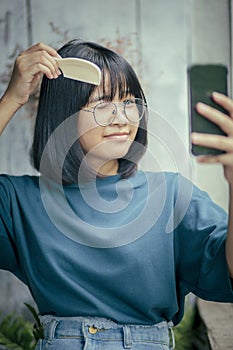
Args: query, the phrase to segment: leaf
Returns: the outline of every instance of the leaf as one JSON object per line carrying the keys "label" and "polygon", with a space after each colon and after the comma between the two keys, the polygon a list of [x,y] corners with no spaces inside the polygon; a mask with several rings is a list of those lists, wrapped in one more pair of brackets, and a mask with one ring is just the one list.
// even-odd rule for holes
{"label": "leaf", "polygon": [[43,339],[44,337],[44,329],[42,323],[41,323],[38,315],[35,309],[30,304],[24,303],[25,305],[29,310],[32,314],[36,322],[34,325],[33,330],[33,334],[36,341],[36,343],[39,339]]}
{"label": "leaf", "polygon": [[21,350],[33,350],[36,344],[35,340],[33,336],[33,328],[32,324],[26,321],[20,316],[16,317],[12,315],[7,315],[0,324],[0,345],[5,345],[6,349]]}
{"label": "leaf", "polygon": [[24,303],[24,304],[29,310],[32,314],[37,324],[37,325],[41,325],[39,317],[34,307],[27,303]]}

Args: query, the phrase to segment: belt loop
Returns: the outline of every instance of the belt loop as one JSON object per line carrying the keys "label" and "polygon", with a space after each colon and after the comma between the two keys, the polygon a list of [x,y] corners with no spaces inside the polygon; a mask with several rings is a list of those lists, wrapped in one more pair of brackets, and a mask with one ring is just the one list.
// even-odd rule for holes
{"label": "belt loop", "polygon": [[173,322],[169,322],[168,325],[169,335],[169,339],[171,339],[171,347],[169,347],[170,350],[174,350],[175,348],[175,337],[174,332],[172,326],[173,328]]}
{"label": "belt loop", "polygon": [[50,344],[52,343],[52,339],[53,339],[55,335],[55,331],[57,326],[59,322],[60,321],[58,321],[54,319],[54,320],[51,321],[49,325],[48,339],[48,343]]}
{"label": "belt loop", "polygon": [[127,349],[131,349],[132,346],[131,333],[129,326],[125,325],[123,326],[124,340],[124,348]]}

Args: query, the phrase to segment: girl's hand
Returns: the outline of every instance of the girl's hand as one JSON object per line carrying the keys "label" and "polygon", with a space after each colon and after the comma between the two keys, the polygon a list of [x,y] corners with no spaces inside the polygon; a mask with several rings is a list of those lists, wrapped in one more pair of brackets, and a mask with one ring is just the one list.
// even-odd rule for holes
{"label": "girl's hand", "polygon": [[34,91],[38,84],[40,80],[41,75],[44,74],[50,79],[56,79],[60,74],[59,68],[55,59],[56,57],[60,57],[54,49],[42,43],[40,43],[33,46],[19,55],[16,60],[15,63],[11,79],[7,89],[4,95],[8,100],[16,106],[16,109],[20,107],[28,101],[30,95]]}
{"label": "girl's hand", "polygon": [[196,106],[197,111],[204,117],[205,117],[219,126],[224,132],[226,136],[208,134],[196,133],[192,133],[191,138],[193,144],[198,145],[210,147],[220,150],[225,151],[225,153],[219,155],[215,155],[201,156],[196,159],[200,162],[209,164],[212,163],[221,163],[224,168],[224,174],[229,184],[233,185],[233,100],[226,96],[217,92],[213,93],[213,98],[216,103],[225,108],[225,110],[229,112],[229,116],[207,105],[199,102]]}

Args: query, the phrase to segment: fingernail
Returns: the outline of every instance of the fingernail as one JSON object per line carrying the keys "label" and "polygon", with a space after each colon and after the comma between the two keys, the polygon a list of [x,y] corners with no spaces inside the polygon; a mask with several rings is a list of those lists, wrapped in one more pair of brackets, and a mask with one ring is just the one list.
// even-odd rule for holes
{"label": "fingernail", "polygon": [[191,135],[192,142],[193,141],[198,140],[199,136],[198,133],[193,132]]}
{"label": "fingernail", "polygon": [[218,97],[217,98],[222,96],[222,94],[215,91],[212,93],[213,98],[214,97]]}
{"label": "fingernail", "polygon": [[201,102],[198,102],[196,105],[197,108],[201,110],[206,111],[208,108],[208,106]]}

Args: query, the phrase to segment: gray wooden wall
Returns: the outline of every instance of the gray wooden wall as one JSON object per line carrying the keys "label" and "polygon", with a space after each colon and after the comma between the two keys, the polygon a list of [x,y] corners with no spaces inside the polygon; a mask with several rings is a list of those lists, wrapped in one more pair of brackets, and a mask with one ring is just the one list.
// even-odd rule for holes
{"label": "gray wooden wall", "polygon": [[[217,60],[230,66],[229,21],[229,1],[207,0],[101,0],[49,0],[0,0],[0,95],[4,92],[11,73],[13,63],[16,56],[30,45],[42,41],[57,48],[68,40],[78,37],[99,42],[112,48],[123,54],[133,65],[140,78],[148,99],[151,114],[149,124],[150,130],[148,155],[142,163],[142,167],[151,169],[158,168],[175,171],[185,170],[183,158],[179,159],[170,145],[165,144],[172,137],[165,130],[173,130],[174,145],[178,139],[188,151],[189,133],[186,68],[193,61]],[[30,149],[31,135],[37,100],[37,94],[30,101],[13,119],[0,139],[1,154],[0,159],[0,171],[14,174],[33,173],[29,160],[28,151]],[[31,302],[29,291],[9,273],[2,271],[0,275],[0,308],[7,312],[13,310],[21,313],[24,309],[23,302]],[[216,191],[215,179],[206,181],[206,173],[200,176],[194,165],[194,179],[204,188],[206,187],[221,205],[226,206],[226,186],[220,175],[218,184],[219,191]],[[186,159],[187,164],[193,165],[193,160]],[[214,47],[210,45],[214,35]],[[162,125],[164,130],[157,130]],[[151,162],[151,157],[157,160]],[[208,43],[206,48],[206,38]]]}

